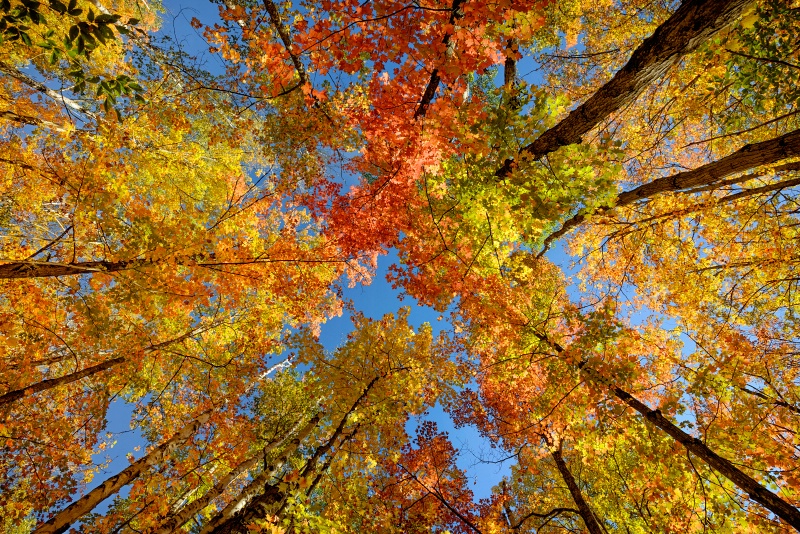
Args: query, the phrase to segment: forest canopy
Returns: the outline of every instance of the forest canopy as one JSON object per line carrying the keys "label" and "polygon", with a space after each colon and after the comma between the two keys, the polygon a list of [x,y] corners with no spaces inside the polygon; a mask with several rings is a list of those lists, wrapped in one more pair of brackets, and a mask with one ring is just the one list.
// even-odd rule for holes
{"label": "forest canopy", "polygon": [[[800,532],[800,204],[800,4],[795,0],[496,0],[286,0],[216,0],[214,17],[197,12],[190,25],[203,40],[202,50],[186,48],[159,0],[1,0],[0,13],[0,530],[11,533],[335,533]],[[487,499],[475,497],[451,439],[428,414],[440,406],[458,426],[474,428],[512,463]],[[385,275],[407,302],[436,309],[445,327],[415,326],[408,306],[373,319],[347,288],[365,284]],[[148,443],[107,479],[105,454],[115,443],[106,427],[116,401],[131,407],[130,424]],[[319,340],[331,318],[351,316],[354,329],[334,351]],[[388,271],[378,269],[378,258],[397,257]]]}

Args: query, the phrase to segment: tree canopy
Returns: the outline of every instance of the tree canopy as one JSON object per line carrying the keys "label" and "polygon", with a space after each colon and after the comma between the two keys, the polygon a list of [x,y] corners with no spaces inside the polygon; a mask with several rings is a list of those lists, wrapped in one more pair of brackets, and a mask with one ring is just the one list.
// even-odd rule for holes
{"label": "tree canopy", "polygon": [[[0,22],[0,528],[10,533],[300,533],[800,532],[800,204],[800,3],[787,0],[496,0],[324,0],[217,0],[218,17],[192,17],[191,26],[206,41],[203,50],[181,48],[181,37],[166,38],[167,11],[157,0],[1,0]],[[442,406],[457,425],[473,427],[514,464],[488,498],[476,499],[450,438],[427,413]],[[445,329],[413,325],[408,307],[375,319],[346,288],[369,282],[386,275],[398,292],[441,313]],[[115,476],[93,482],[114,439],[105,431],[111,403],[120,399],[132,407],[131,424],[149,443]],[[335,351],[319,342],[330,318],[350,315],[354,329]],[[392,253],[399,259],[386,273],[378,269],[378,258]]]}

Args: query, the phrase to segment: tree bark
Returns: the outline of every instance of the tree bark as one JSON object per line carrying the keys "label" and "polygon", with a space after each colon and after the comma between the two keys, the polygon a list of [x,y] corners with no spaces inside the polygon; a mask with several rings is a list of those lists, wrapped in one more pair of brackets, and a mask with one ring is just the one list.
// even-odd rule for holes
{"label": "tree bark", "polygon": [[622,193],[618,196],[615,205],[620,206],[628,205],[645,198],[651,198],[659,194],[697,187],[710,185],[732,175],[737,174],[761,166],[776,163],[788,158],[800,156],[800,130],[795,130],[776,138],[753,144],[746,145],[735,152],[719,160],[690,171],[682,172],[669,177],[659,178],[651,182]]}
{"label": "tree bark", "polygon": [[663,416],[659,410],[653,410],[605,377],[585,364],[580,364],[580,368],[587,378],[593,382],[604,385],[619,399],[638,412],[649,422],[663,431],[708,465],[729,479],[753,500],[757,502],[782,519],[800,532],[800,511],[779,497],[748,475],[736,467],[733,463],[717,454],[698,439],[691,436]]}
{"label": "tree bark", "polygon": [[51,89],[44,84],[23,73],[13,66],[4,62],[0,61],[0,71],[26,85],[38,91],[47,95],[54,100],[61,103],[74,111],[79,112],[96,120],[96,115],[82,106],[81,104],[76,101],[66,97],[58,91]]}
{"label": "tree bark", "polygon": [[270,469],[266,468],[245,487],[236,499],[232,500],[226,507],[215,515],[201,530],[201,534],[207,534],[214,531],[230,520],[252,500],[259,492],[263,491],[269,481],[284,464],[290,455],[294,453],[303,441],[319,423],[322,415],[316,414],[291,441],[290,446],[285,449],[273,462]]}
{"label": "tree bark", "polygon": [[[581,142],[583,136],[612,114],[636,99],[647,87],[662,77],[686,55],[696,50],[699,46],[740,17],[752,0],[689,0],[682,3],[675,13],[655,30],[634,52],[626,65],[586,101],[555,126],[546,131],[533,142],[520,150],[520,155],[537,160],[560,147]],[[508,159],[496,173],[499,178],[506,178],[518,165],[513,159]]]}
{"label": "tree bark", "polygon": [[[605,386],[618,398],[638,412],[649,422],[663,431],[709,465],[731,481],[751,498],[785,521],[800,532],[800,511],[767,489],[728,460],[718,455],[698,439],[686,433],[663,416],[659,410],[652,410],[646,405],[619,387],[614,382],[587,365],[585,361],[577,365],[578,369],[591,381]],[[556,342],[552,341],[545,335],[534,331],[534,335],[541,341],[549,345],[559,354],[564,353],[564,348]]]}
{"label": "tree bark", "polygon": [[224,476],[207,492],[202,496],[184,506],[174,514],[169,517],[153,534],[169,534],[182,526],[204,508],[209,505],[212,500],[222,494],[231,482],[232,482],[240,475],[249,469],[257,465],[260,459],[260,456],[254,456],[242,462]]}
{"label": "tree bark", "polygon": [[118,357],[72,373],[58,378],[44,380],[17,390],[10,391],[0,396],[0,406],[11,403],[27,396],[50,389],[71,383],[111,368],[126,361],[126,357]]}
{"label": "tree bark", "polygon": [[[424,117],[431,102],[432,102],[441,80],[438,68],[434,68],[419,104],[414,114],[414,120]],[[464,15],[460,8],[467,0],[453,0],[451,11],[448,23],[452,25]],[[445,34],[442,43],[446,46],[448,50],[452,49],[453,45],[450,34]]]}
{"label": "tree bark", "polygon": [[[245,534],[249,531],[247,527],[255,520],[266,518],[270,513],[270,508],[281,501],[287,492],[279,490],[275,485],[266,485],[262,493],[254,498],[242,508],[223,521],[219,521],[216,517],[202,530],[201,534],[233,534],[238,533]],[[340,436],[343,434],[349,415],[353,413],[379,379],[377,376],[370,381],[361,394],[342,417],[339,423],[329,439],[324,444],[317,448],[312,456],[307,461],[300,473],[299,478],[309,477],[315,469],[319,458],[328,453]]]}
{"label": "tree bark", "polygon": [[[99,273],[110,273],[160,264],[168,259],[151,258],[113,261],[102,260],[64,263],[31,260],[13,261],[0,264],[0,279],[36,278],[66,276]],[[215,261],[216,254],[212,253],[170,258],[176,265],[215,268],[229,266],[275,263],[347,263],[349,258],[316,258],[312,257],[286,258],[255,257],[226,261]]]}
{"label": "tree bark", "polygon": [[118,261],[94,261],[67,263],[28,261],[11,262],[0,265],[0,279],[10,279],[44,277],[52,277],[95,273],[100,272],[115,272],[148,264],[153,262],[145,260],[122,260]]}
{"label": "tree bark", "polygon": [[562,456],[560,449],[554,449],[551,454],[562,477],[565,482],[582,518],[590,534],[604,534],[588,504],[583,497],[582,493],[575,479],[569,470]]}
{"label": "tree bark", "polygon": [[[246,498],[251,498],[254,493],[262,488],[300,444],[316,426],[321,418],[315,414],[295,436],[296,427],[282,439],[267,445],[257,456],[243,462],[222,478],[205,495],[190,503],[167,519],[153,534],[168,534],[178,529],[209,504],[212,500],[220,495],[235,478],[248,469],[255,466],[262,456],[290,441],[290,445],[275,460],[271,470],[266,469],[253,480],[242,492],[236,500],[229,504],[218,516],[226,519],[243,506],[242,501],[244,494]],[[231,507],[230,513],[225,515],[224,511]]]}
{"label": "tree bark", "polygon": [[[603,213],[611,210],[615,207],[630,205],[638,201],[665,193],[698,188],[704,190],[716,183],[722,182],[724,178],[761,166],[773,164],[786,159],[800,156],[800,130],[796,130],[771,140],[746,145],[735,152],[719,160],[688,171],[657,179],[626,192],[620,193],[610,205],[593,208],[595,214]],[[543,243],[543,250],[536,256],[541,257],[553,241],[579,225],[586,220],[587,215],[581,212],[566,220],[558,230],[548,236]],[[728,202],[742,197],[796,185],[800,182],[792,179],[782,184],[774,184],[729,196],[719,200]],[[786,170],[796,170],[795,164],[788,164]]]}
{"label": "tree bark", "polygon": [[199,428],[209,420],[211,412],[207,411],[200,415],[184,427],[170,439],[160,445],[119,473],[105,480],[102,484],[73,503],[35,530],[33,534],[59,534],[67,531],[71,525],[93,509],[102,501],[112,495],[137,478],[149,468],[158,464],[165,458],[177,447],[193,436]]}

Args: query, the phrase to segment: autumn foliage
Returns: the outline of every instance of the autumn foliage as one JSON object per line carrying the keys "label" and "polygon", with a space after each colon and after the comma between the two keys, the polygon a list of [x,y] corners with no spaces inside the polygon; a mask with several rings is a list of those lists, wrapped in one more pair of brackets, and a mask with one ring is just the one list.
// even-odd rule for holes
{"label": "autumn foliage", "polygon": [[[218,2],[218,17],[190,21],[208,47],[187,51],[158,29],[170,19],[157,1],[2,0],[0,12],[0,528],[7,532],[293,532],[542,532],[800,532],[800,328],[798,291],[800,158],[800,4],[784,0],[593,1],[503,0]],[[477,500],[451,439],[428,416],[438,405],[460,426],[472,426],[513,464],[486,499]],[[409,307],[377,319],[366,317],[347,289],[385,274],[399,292],[443,315],[444,331],[414,325]],[[130,424],[149,442],[118,474],[96,484],[114,437],[105,430],[112,402],[131,408]],[[321,345],[327,321],[346,312],[354,329],[334,352]],[[378,258],[392,251],[400,261],[378,273]],[[215,66],[196,59],[210,53]]]}

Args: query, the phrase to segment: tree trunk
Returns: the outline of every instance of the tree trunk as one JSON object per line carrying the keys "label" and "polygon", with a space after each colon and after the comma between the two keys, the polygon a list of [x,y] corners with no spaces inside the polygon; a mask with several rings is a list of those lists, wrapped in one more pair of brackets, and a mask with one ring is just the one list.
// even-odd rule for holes
{"label": "tree trunk", "polygon": [[649,198],[662,193],[709,185],[728,177],[760,166],[776,163],[784,159],[800,156],[800,130],[795,130],[777,138],[745,146],[733,153],[719,160],[689,171],[658,179],[620,194],[615,202],[615,206],[625,206],[644,198]]}
{"label": "tree trunk", "polygon": [[[259,455],[244,461],[217,482],[206,494],[185,506],[167,519],[153,534],[168,534],[178,529],[209,504],[215,498],[222,494],[229,484],[242,473],[255,466],[263,455],[287,443],[294,432],[295,428],[282,439],[268,445],[263,450],[259,451]],[[292,443],[276,460],[276,464],[282,465],[288,456],[294,452],[299,444],[316,426],[319,421],[318,414],[310,420],[296,436]],[[262,473],[248,487],[254,485],[262,487],[271,476],[264,477],[261,481]],[[279,467],[274,465],[271,471],[273,472]],[[266,473],[273,474],[269,471],[265,470]]]}
{"label": "tree trunk", "polygon": [[562,456],[560,449],[557,449],[550,452],[562,477],[565,482],[582,518],[590,534],[604,534],[593,513],[585,500],[577,483],[567,466]]}
{"label": "tree trunk", "polygon": [[707,463],[711,467],[729,479],[752,499],[760,504],[800,532],[800,511],[760,484],[754,479],[739,469],[730,461],[718,455],[698,439],[691,436],[663,416],[659,410],[651,410],[648,406],[617,386],[610,380],[591,368],[582,364],[579,367],[589,380],[604,385],[618,398],[638,412],[649,422],[666,433],[681,444],[690,452]]}
{"label": "tree trunk", "polygon": [[230,483],[247,470],[257,465],[260,459],[260,456],[254,456],[242,462],[224,476],[207,492],[199,498],[187,504],[167,519],[153,534],[169,534],[182,526],[204,508],[209,505],[211,501],[223,493]]}
{"label": "tree trunk", "polygon": [[[270,515],[271,507],[281,501],[286,496],[286,491],[280,491],[276,486],[267,485],[262,493],[253,499],[242,508],[223,521],[214,518],[210,524],[203,529],[201,534],[229,534],[238,533],[245,534],[249,532],[248,527],[253,521],[266,518]],[[314,454],[307,460],[305,465],[298,475],[300,479],[308,477],[315,472],[317,463],[323,455],[327,454],[344,431],[349,415],[353,413],[379,379],[377,375],[367,385],[361,394],[341,418],[339,423],[329,439],[315,450]]]}
{"label": "tree trunk", "polygon": [[[754,500],[785,521],[800,532],[800,511],[770,491],[738,468],[728,460],[718,455],[698,439],[689,435],[664,417],[659,410],[653,410],[589,366],[584,361],[577,365],[580,371],[591,381],[605,386],[618,398],[638,412],[649,422],[666,433],[707,464],[727,478]],[[537,338],[550,346],[559,354],[564,353],[564,348],[541,333],[533,332]]]}
{"label": "tree trunk", "polygon": [[102,501],[112,495],[137,478],[149,468],[162,462],[174,449],[193,436],[199,428],[209,420],[211,412],[207,411],[200,415],[184,427],[170,439],[160,445],[119,473],[109,478],[96,488],[64,509],[34,531],[34,534],[56,534],[66,532],[72,524],[89,512]]}
{"label": "tree trunk", "polygon": [[123,260],[119,261],[94,261],[67,263],[28,261],[11,262],[0,265],[0,279],[8,279],[63,276],[95,273],[100,272],[115,272],[151,263],[145,260]]}
{"label": "tree trunk", "polygon": [[215,515],[201,530],[201,534],[207,534],[216,530],[229,521],[253,499],[259,492],[263,491],[269,481],[283,465],[290,455],[294,453],[302,442],[318,424],[321,418],[320,414],[316,414],[291,441],[290,446],[285,449],[273,462],[270,469],[266,468],[245,487],[236,499],[232,501],[222,510]]}
{"label": "tree trunk", "polygon": [[[800,130],[795,130],[784,135],[771,140],[744,146],[735,152],[719,160],[702,166],[692,170],[661,178],[622,193],[608,206],[601,206],[594,209],[595,214],[607,212],[616,207],[629,205],[637,201],[664,193],[699,188],[703,190],[729,176],[741,173],[757,167],[776,163],[785,159],[800,156]],[[585,221],[586,214],[579,212],[562,224],[561,228],[548,236],[543,243],[543,249],[537,256],[543,255],[553,241]],[[790,180],[782,184],[773,184],[720,199],[720,201],[732,201],[742,197],[796,185],[798,181]],[[796,170],[796,164],[788,164],[784,170]]]}
{"label": "tree trunk", "polygon": [[[583,136],[612,114],[634,100],[651,84],[661,78],[686,55],[694,51],[702,44],[740,17],[752,0],[689,0],[682,3],[672,16],[657,28],[634,52],[626,65],[586,101],[555,126],[546,131],[532,143],[522,148],[519,153],[538,160],[559,147],[582,142]],[[502,178],[509,175],[518,164],[509,158],[495,175]]]}
{"label": "tree trunk", "polygon": [[50,389],[71,383],[111,368],[126,361],[126,357],[118,357],[72,373],[58,378],[44,380],[17,390],[10,391],[0,396],[0,406],[11,403],[27,396]]}
{"label": "tree trunk", "polygon": [[[434,68],[431,73],[431,76],[416,110],[414,114],[414,120],[425,116],[428,107],[433,100],[441,80],[438,68]],[[464,16],[461,8],[466,0],[453,0],[450,13],[448,24],[454,25],[457,20]],[[448,52],[452,51],[454,44],[451,40],[451,34],[445,34],[442,42],[447,48]]]}

